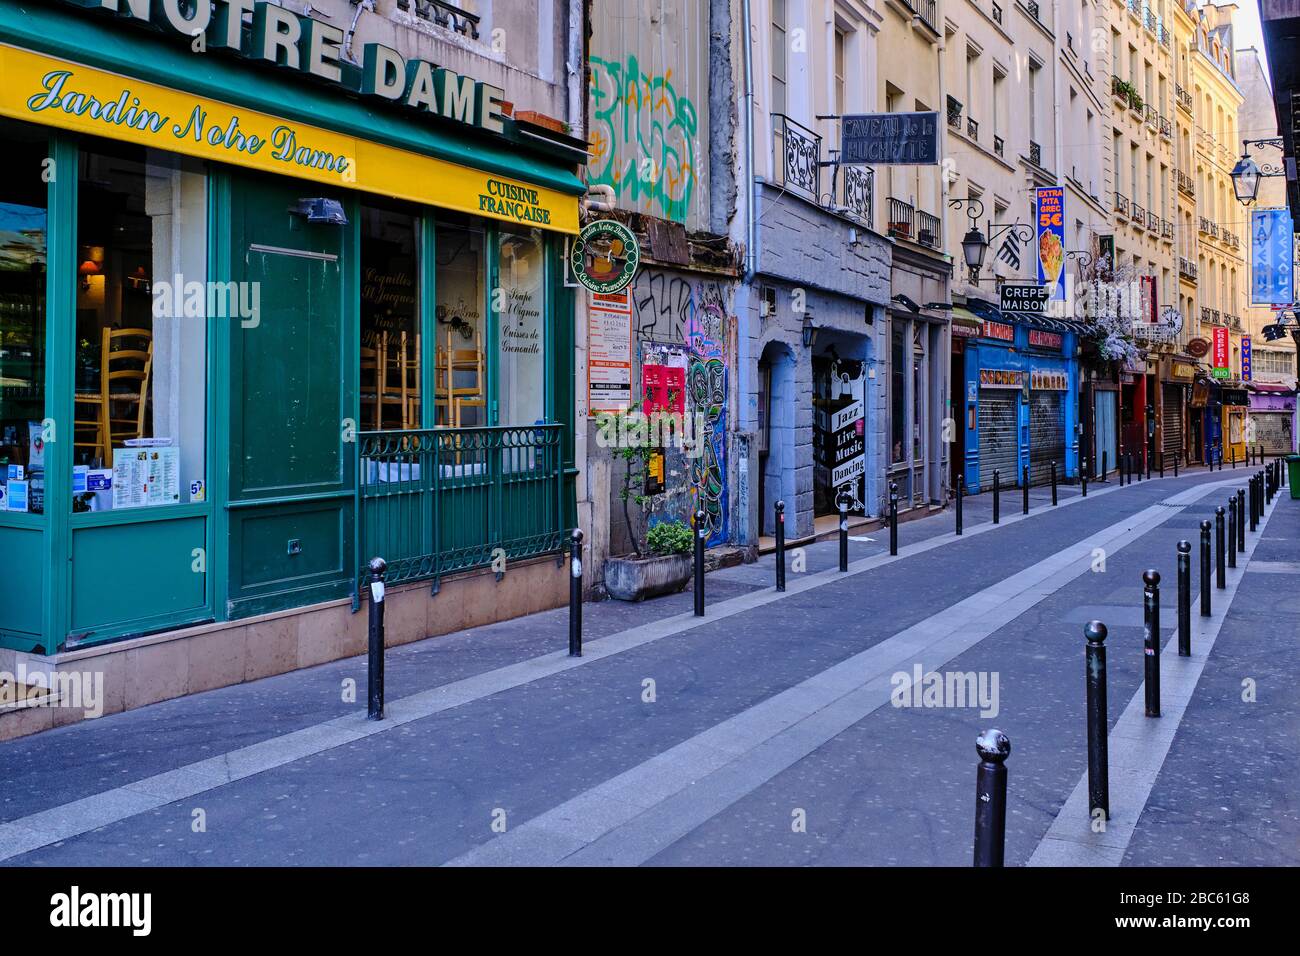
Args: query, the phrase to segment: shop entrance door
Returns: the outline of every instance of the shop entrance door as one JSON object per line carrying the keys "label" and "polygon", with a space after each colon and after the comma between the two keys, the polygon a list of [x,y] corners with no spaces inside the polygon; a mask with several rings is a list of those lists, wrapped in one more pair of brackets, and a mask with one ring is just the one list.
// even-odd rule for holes
{"label": "shop entrance door", "polygon": [[1104,457],[1106,470],[1114,469],[1118,462],[1118,448],[1117,415],[1118,397],[1117,392],[1110,390],[1097,390],[1094,394],[1094,440],[1093,457],[1090,467],[1096,475],[1101,475]]}
{"label": "shop entrance door", "polygon": [[1065,427],[1063,393],[1055,391],[1037,391],[1032,393],[1030,409],[1030,480],[1033,485],[1050,481],[1052,461],[1056,462],[1058,478],[1064,478],[1065,450]]}
{"label": "shop entrance door", "polygon": [[1018,390],[980,389],[978,397],[979,462],[979,480],[981,490],[992,489],[994,470],[1000,471],[999,482],[1003,488],[1018,484],[1017,413]]}
{"label": "shop entrance door", "polygon": [[[355,322],[355,306],[344,308],[344,259],[348,227],[330,223],[314,223],[295,211],[302,199],[322,196],[318,185],[249,177],[232,181],[230,269],[232,278],[260,291],[257,320],[229,323],[229,560],[228,607],[233,617],[347,595],[351,585],[354,464],[347,452],[344,421],[355,421],[356,359],[348,344],[358,338],[343,332]],[[340,204],[351,221],[357,214],[354,202]]]}
{"label": "shop entrance door", "polygon": [[1162,387],[1162,442],[1161,451],[1165,465],[1170,464],[1183,453],[1183,389],[1181,385],[1165,383]]}

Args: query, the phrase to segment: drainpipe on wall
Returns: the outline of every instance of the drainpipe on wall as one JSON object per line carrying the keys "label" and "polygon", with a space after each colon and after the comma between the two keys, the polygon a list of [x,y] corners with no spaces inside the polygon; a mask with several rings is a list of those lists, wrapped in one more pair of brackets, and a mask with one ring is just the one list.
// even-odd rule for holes
{"label": "drainpipe on wall", "polygon": [[[946,224],[949,195],[949,183],[946,164],[948,144],[946,114],[944,56],[947,47],[942,35],[938,44],[938,90],[939,100],[936,104],[939,114],[939,141],[941,154],[940,173],[941,201],[940,212],[946,233]],[[942,378],[944,386],[941,414],[945,411],[956,422],[965,422],[964,407],[961,417],[955,414],[951,376],[951,311],[941,338],[944,356]],[[940,448],[938,494],[939,501],[946,503],[948,495],[948,485],[951,457],[949,446],[943,439],[943,426],[941,418],[938,444]],[[954,281],[950,275],[947,301],[952,302],[952,288]],[[954,440],[965,441],[964,429]],[[951,235],[944,245],[951,248]]]}
{"label": "drainpipe on wall", "polygon": [[567,111],[566,120],[569,125],[571,135],[580,134],[585,138],[586,131],[585,116],[586,99],[583,93],[583,76],[585,60],[583,50],[586,39],[585,0],[569,0],[568,7],[567,43],[565,66],[567,79],[566,88]]}
{"label": "drainpipe on wall", "polygon": [[758,255],[757,244],[757,227],[755,219],[757,180],[755,172],[754,100],[751,0],[742,0],[743,35],[743,66],[745,129],[745,173],[747,181],[745,193],[746,211],[746,246],[744,280],[746,284],[751,282],[757,270]]}

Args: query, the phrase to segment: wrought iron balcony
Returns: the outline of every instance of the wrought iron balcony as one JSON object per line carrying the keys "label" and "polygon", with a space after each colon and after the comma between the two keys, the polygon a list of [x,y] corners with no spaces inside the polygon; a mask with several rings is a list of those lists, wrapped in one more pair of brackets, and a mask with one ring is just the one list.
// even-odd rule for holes
{"label": "wrought iron balcony", "polygon": [[890,236],[895,238],[910,239],[915,238],[915,208],[910,204],[890,196],[887,201],[887,231]]}
{"label": "wrought iron balcony", "polygon": [[815,202],[820,202],[821,146],[821,137],[812,131],[783,114],[772,114],[778,170],[780,185],[803,194]]}
{"label": "wrought iron balcony", "polygon": [[998,157],[1004,157],[1005,153],[1005,143],[1003,138],[995,135],[993,148],[995,153]]}
{"label": "wrought iron balcony", "polygon": [[1193,178],[1188,174],[1178,171],[1176,176],[1178,189],[1190,197],[1194,197],[1195,193],[1195,183]]}
{"label": "wrought iron balcony", "polygon": [[1131,220],[1139,224],[1144,224],[1146,217],[1146,209],[1134,201],[1131,207]]}
{"label": "wrought iron balcony", "polygon": [[1198,218],[1198,231],[1202,234],[1209,235],[1211,230],[1211,223],[1209,219],[1203,216]]}
{"label": "wrought iron balcony", "polygon": [[1179,275],[1193,282],[1196,282],[1198,277],[1198,267],[1196,263],[1189,259],[1184,257],[1179,257]]}
{"label": "wrought iron balcony", "polygon": [[1158,28],[1159,40],[1162,45],[1166,47],[1171,47],[1171,35],[1169,30],[1161,23]]}
{"label": "wrought iron balcony", "polygon": [[1116,191],[1114,205],[1115,211],[1119,212],[1122,216],[1128,216],[1130,207],[1129,200],[1125,196]]}
{"label": "wrought iron balcony", "polygon": [[1172,240],[1174,233],[1173,224],[1171,221],[1162,218],[1160,224],[1160,233],[1162,238]]}
{"label": "wrought iron balcony", "polygon": [[1159,117],[1159,127],[1160,135],[1167,139],[1172,139],[1172,123],[1170,119],[1161,114]]}
{"label": "wrought iron balcony", "polygon": [[1156,33],[1156,20],[1149,6],[1142,6],[1141,19],[1145,29],[1152,33]]}
{"label": "wrought iron balcony", "polygon": [[947,121],[949,126],[954,129],[960,130],[963,104],[950,95],[947,98]]}
{"label": "wrought iron balcony", "polygon": [[994,2],[992,5],[992,18],[997,24],[1002,25],[1003,23],[1003,12],[1002,8],[998,3]]}
{"label": "wrought iron balcony", "polygon": [[874,193],[874,171],[871,167],[858,165],[847,165],[840,168],[840,206],[846,215],[868,226],[872,224]]}
{"label": "wrought iron balcony", "polygon": [[1154,129],[1158,129],[1159,123],[1159,112],[1151,105],[1147,103],[1144,107],[1144,119],[1147,125]]}
{"label": "wrought iron balcony", "polygon": [[1201,322],[1206,325],[1213,324],[1213,321],[1211,317],[1212,311],[1208,306],[1201,306]]}
{"label": "wrought iron balcony", "polygon": [[1176,84],[1176,100],[1178,105],[1186,112],[1190,115],[1193,111],[1193,101],[1191,93],[1185,89],[1180,85]]}
{"label": "wrought iron balcony", "polygon": [[1146,224],[1149,231],[1156,233],[1159,231],[1159,218],[1154,213],[1149,211],[1147,215],[1147,220]]}
{"label": "wrought iron balcony", "polygon": [[921,18],[930,29],[937,34],[939,32],[935,25],[937,21],[937,0],[903,0],[904,4]]}
{"label": "wrought iron balcony", "polygon": [[1028,0],[1026,6],[1029,13],[1035,20],[1040,20],[1040,13],[1039,4],[1034,0]]}
{"label": "wrought iron balcony", "polygon": [[1140,19],[1141,13],[1141,8],[1139,0],[1127,0],[1126,5],[1129,13],[1136,18]]}
{"label": "wrought iron balcony", "polygon": [[481,17],[464,10],[449,0],[396,0],[397,9],[408,11],[414,6],[416,17],[478,40]]}
{"label": "wrought iron balcony", "polygon": [[1042,149],[1040,144],[1030,141],[1029,146],[1029,159],[1032,164],[1042,167]]}
{"label": "wrought iron balcony", "polygon": [[973,139],[978,140],[978,123],[974,118],[967,116],[967,134]]}
{"label": "wrought iron balcony", "polygon": [[939,217],[923,211],[917,210],[915,216],[917,231],[917,241],[923,245],[935,249],[942,248],[942,223]]}

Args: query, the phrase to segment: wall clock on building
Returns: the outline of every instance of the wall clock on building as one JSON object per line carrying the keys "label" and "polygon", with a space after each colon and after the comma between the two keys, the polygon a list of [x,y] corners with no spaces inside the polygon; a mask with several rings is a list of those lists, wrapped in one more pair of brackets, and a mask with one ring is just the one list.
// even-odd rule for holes
{"label": "wall clock on building", "polygon": [[612,220],[598,220],[585,226],[573,242],[569,254],[570,269],[579,283],[592,292],[604,294],[616,293],[623,290],[632,282],[639,264],[639,245],[634,234],[622,223]]}

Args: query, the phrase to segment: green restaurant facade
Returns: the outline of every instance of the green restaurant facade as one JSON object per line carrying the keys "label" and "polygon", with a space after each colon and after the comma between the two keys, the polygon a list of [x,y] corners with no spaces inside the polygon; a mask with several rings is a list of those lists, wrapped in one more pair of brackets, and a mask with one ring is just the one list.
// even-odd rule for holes
{"label": "green restaurant facade", "polygon": [[[393,640],[406,640],[560,603],[568,585],[557,560],[574,525],[574,300],[562,266],[566,235],[576,230],[580,144],[561,131],[510,117],[499,90],[431,67],[439,95],[463,95],[456,111],[432,98],[424,109],[374,92],[373,78],[395,82],[396,72],[335,70],[305,22],[296,69],[280,48],[258,58],[258,23],[240,25],[242,49],[194,51],[185,37],[134,16],[125,0],[117,13],[77,3],[0,6],[0,134],[8,145],[0,161],[0,485],[0,667],[97,668],[108,674],[110,711],[360,652],[364,628],[362,571],[372,555],[388,560]],[[409,63],[406,99],[419,99],[422,65]]]}

